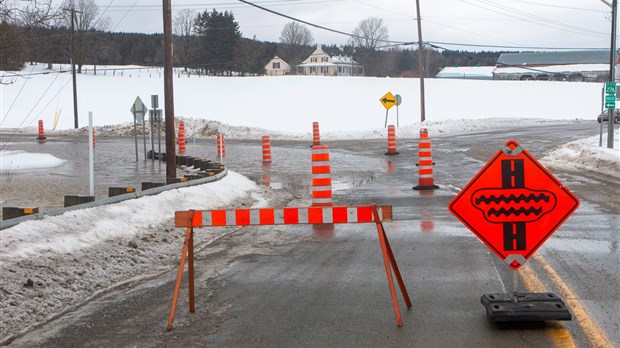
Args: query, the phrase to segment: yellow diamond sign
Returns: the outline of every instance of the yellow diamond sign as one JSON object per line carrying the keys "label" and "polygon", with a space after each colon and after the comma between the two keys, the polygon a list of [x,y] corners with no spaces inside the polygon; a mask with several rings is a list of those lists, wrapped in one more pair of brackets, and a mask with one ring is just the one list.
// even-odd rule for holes
{"label": "yellow diamond sign", "polygon": [[388,110],[395,105],[396,105],[397,101],[394,95],[390,92],[389,92],[379,99],[380,101],[386,109],[387,110]]}

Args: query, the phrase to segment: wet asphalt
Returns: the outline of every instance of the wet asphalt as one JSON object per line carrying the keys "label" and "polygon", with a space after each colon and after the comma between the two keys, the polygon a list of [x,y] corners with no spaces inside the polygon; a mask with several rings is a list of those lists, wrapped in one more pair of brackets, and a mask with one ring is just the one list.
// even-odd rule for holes
{"label": "wet asphalt", "polygon": [[[341,168],[351,180],[342,179],[342,189],[335,191],[334,202],[339,205],[388,204],[393,206],[395,221],[383,223],[413,305],[408,311],[400,294],[398,298],[403,320],[402,328],[396,325],[376,228],[373,224],[337,225],[333,231],[314,231],[307,226],[250,227],[234,230],[196,254],[196,313],[188,313],[185,284],[182,290],[173,330],[165,331],[175,274],[173,264],[170,271],[147,280],[134,282],[97,297],[84,306],[13,342],[10,346],[109,347],[162,347],[166,346],[259,347],[292,346],[300,347],[393,346],[435,347],[560,346],[557,331],[568,335],[578,347],[597,346],[583,321],[594,323],[616,347],[620,339],[620,252],[618,248],[620,225],[620,185],[609,177],[578,172],[550,171],[581,199],[581,206],[528,262],[545,291],[554,292],[567,301],[566,290],[552,279],[545,267],[550,266],[570,291],[569,309],[582,304],[586,315],[567,322],[533,322],[497,325],[488,321],[479,297],[486,294],[513,291],[513,272],[447,211],[447,205],[456,194],[508,139],[515,139],[534,156],[540,158],[558,144],[597,134],[598,124],[580,124],[526,128],[433,139],[435,182],[441,188],[431,191],[417,191],[416,138],[398,141],[399,156],[385,156],[386,144],[382,141],[342,141],[329,143],[331,151],[345,157],[353,154],[370,158],[380,167],[355,170],[355,162]],[[306,143],[283,142],[274,144],[274,152],[309,152]],[[288,175],[274,174],[274,185],[297,181],[294,165]],[[519,271],[518,291],[527,291],[528,276]],[[261,171],[253,169],[245,173],[240,165],[238,171],[258,181],[262,179]],[[298,195],[306,195],[307,185],[300,183],[296,190]],[[239,253],[240,247],[253,247],[254,253]],[[272,239],[259,238],[268,233]]]}

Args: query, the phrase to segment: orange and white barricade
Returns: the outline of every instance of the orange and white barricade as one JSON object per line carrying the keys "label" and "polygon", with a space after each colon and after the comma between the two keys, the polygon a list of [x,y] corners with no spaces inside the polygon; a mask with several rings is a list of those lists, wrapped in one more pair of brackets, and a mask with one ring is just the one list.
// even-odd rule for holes
{"label": "orange and white barricade", "polygon": [[314,145],[312,149],[312,206],[329,206],[333,205],[332,196],[332,186],[330,160],[329,147],[326,145]]}
{"label": "orange and white barricade", "polygon": [[194,261],[194,244],[193,240],[194,228],[225,226],[256,226],[263,225],[330,224],[361,223],[375,223],[377,230],[397,325],[403,326],[394,283],[393,274],[396,279],[407,308],[411,308],[411,302],[386,234],[381,221],[392,221],[392,206],[384,206],[370,205],[366,206],[337,206],[270,208],[219,210],[204,210],[176,211],[175,220],[176,227],[186,227],[185,239],[180,259],[168,322],[167,330],[171,331],[186,263],[188,264],[187,271],[189,299],[189,312],[195,312]]}
{"label": "orange and white barricade", "polygon": [[218,132],[216,133],[217,153],[218,157],[223,156],[226,154],[224,135],[224,134],[220,132]]}
{"label": "orange and white barricade", "polygon": [[43,121],[39,119],[38,124],[38,136],[37,138],[38,142],[43,142],[47,139],[46,138],[44,131]]}
{"label": "orange and white barricade", "polygon": [[428,131],[425,127],[420,130],[420,136],[418,148],[419,159],[418,164],[418,173],[419,179],[418,186],[413,187],[414,190],[430,190],[437,189],[440,187],[434,184],[433,170],[432,149],[431,140],[428,134]]}
{"label": "orange and white barricade", "polygon": [[399,153],[396,148],[396,139],[395,126],[393,125],[389,125],[388,128],[388,149],[385,155],[398,155]]}
{"label": "orange and white barricade", "polygon": [[262,157],[263,163],[271,163],[272,159],[271,154],[270,136],[263,136],[262,139]]}
{"label": "orange and white barricade", "polygon": [[179,154],[184,154],[186,150],[185,130],[184,122],[180,122],[179,124],[178,131],[178,144]]}
{"label": "orange and white barricade", "polygon": [[320,140],[319,123],[317,122],[313,122],[313,146],[319,145],[321,144]]}

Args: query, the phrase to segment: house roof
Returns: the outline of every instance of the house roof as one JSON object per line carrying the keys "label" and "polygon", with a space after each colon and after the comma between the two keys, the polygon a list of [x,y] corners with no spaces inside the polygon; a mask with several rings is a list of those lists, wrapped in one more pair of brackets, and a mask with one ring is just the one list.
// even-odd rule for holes
{"label": "house roof", "polygon": [[610,59],[609,50],[589,50],[587,51],[573,51],[541,52],[519,53],[502,53],[497,60],[497,66],[542,65],[582,64],[597,64],[606,63],[608,64]]}
{"label": "house roof", "polygon": [[440,78],[464,78],[491,79],[493,76],[494,66],[468,66],[460,67],[446,67],[441,70],[435,77]]}
{"label": "house roof", "polygon": [[274,56],[270,61],[265,64],[265,66],[269,66],[272,62],[276,61],[280,62],[284,64],[285,68],[291,68],[291,66],[278,56]]}
{"label": "house roof", "polygon": [[[324,66],[328,66],[349,65],[359,65],[359,63],[353,61],[352,57],[346,56],[332,56],[325,52],[320,44],[317,44],[316,50],[305,60],[298,66],[304,67],[308,67],[317,66],[315,67]],[[331,62],[310,62],[311,57],[318,55],[326,55],[331,58]]]}
{"label": "house roof", "polygon": [[521,67],[497,67],[494,71],[495,74],[515,74],[534,73],[538,74],[551,73],[565,73],[596,72],[609,72],[609,64],[572,64],[570,65],[550,65],[535,69],[525,69]]}

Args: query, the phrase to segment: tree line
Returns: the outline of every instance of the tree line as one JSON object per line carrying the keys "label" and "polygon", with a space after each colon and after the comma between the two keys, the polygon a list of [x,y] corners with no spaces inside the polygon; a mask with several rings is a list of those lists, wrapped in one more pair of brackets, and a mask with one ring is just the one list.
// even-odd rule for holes
{"label": "tree line", "polygon": [[[50,69],[52,63],[70,64],[72,56],[80,73],[83,65],[130,65],[163,66],[163,34],[125,33],[108,31],[109,21],[98,15],[99,11],[94,0],[65,0],[60,10],[54,10],[51,0],[38,0],[25,7],[12,7],[8,1],[0,2],[0,70],[20,70],[28,63],[39,62],[48,63]],[[174,66],[209,75],[262,75],[267,62],[277,54],[294,68],[309,56],[315,49],[313,36],[307,27],[296,22],[287,23],[283,28],[278,42],[272,42],[243,38],[233,14],[227,11],[207,10],[201,12],[185,9],[175,13],[173,22],[174,44]],[[418,77],[419,55],[416,47],[400,46],[387,47],[388,31],[380,18],[371,17],[360,22],[348,43],[344,45],[323,45],[323,49],[327,54],[352,56],[357,63],[363,65],[367,76],[397,76]],[[501,52],[476,52],[441,50],[425,47],[425,77],[434,76],[442,67],[457,65],[461,66],[494,65]],[[72,21],[74,26],[72,47]]]}

